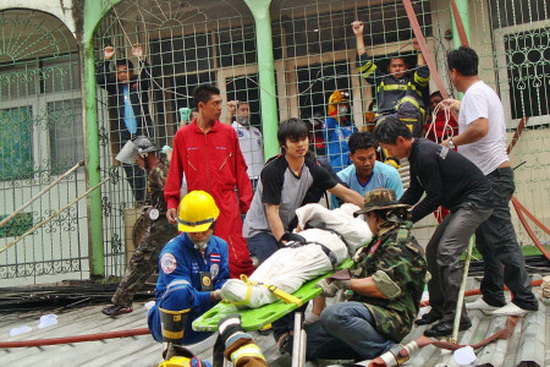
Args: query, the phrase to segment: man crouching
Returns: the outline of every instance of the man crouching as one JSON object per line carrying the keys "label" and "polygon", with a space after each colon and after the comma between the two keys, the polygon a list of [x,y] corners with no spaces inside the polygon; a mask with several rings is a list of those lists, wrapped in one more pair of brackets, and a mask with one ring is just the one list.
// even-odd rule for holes
{"label": "man crouching", "polygon": [[156,304],[149,310],[148,317],[149,330],[156,341],[177,345],[194,344],[207,338],[211,333],[192,331],[191,322],[218,303],[222,299],[220,289],[229,277],[227,243],[213,234],[215,224],[220,212],[212,196],[204,191],[192,191],[183,198],[179,206],[178,230],[183,233],[171,240],[161,252],[159,260],[159,276],[156,287]]}
{"label": "man crouching", "polygon": [[318,284],[323,290],[323,296],[330,297],[334,296],[338,290],[352,290],[353,294],[349,301],[330,305],[321,314],[320,320],[306,328],[308,336],[306,358],[310,360],[319,358],[342,359],[369,359],[380,355],[402,340],[410,331],[414,320],[419,310],[419,305],[424,286],[427,267],[423,250],[410,232],[412,224],[409,220],[408,205],[399,203],[393,190],[381,188],[366,193],[363,208],[354,215],[365,214],[366,220],[373,234],[372,240],[357,252],[354,258],[355,265],[351,272],[341,271],[328,278],[322,280]]}

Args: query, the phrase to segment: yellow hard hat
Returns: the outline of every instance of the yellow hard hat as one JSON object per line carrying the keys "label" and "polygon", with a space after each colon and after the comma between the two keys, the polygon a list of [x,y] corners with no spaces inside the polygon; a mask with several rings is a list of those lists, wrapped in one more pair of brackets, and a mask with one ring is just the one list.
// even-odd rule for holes
{"label": "yellow hard hat", "polygon": [[192,191],[185,196],[180,203],[179,208],[178,229],[182,232],[202,232],[208,230],[212,224],[218,217],[220,212],[213,198],[208,192],[198,190],[200,191]]}
{"label": "yellow hard hat", "polygon": [[330,96],[328,102],[328,107],[327,112],[329,116],[333,115],[336,111],[337,109],[337,105],[343,103],[348,103],[349,101],[349,93],[345,91],[339,90],[335,90]]}

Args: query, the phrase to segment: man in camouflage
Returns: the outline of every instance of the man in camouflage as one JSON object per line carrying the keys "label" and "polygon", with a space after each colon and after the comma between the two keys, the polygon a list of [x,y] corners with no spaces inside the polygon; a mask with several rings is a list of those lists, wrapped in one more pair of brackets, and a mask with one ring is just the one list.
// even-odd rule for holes
{"label": "man in camouflage", "polygon": [[308,338],[306,356],[308,360],[320,358],[341,359],[369,359],[378,356],[391,348],[408,334],[419,309],[420,300],[424,287],[427,267],[423,251],[410,231],[412,224],[409,220],[408,205],[399,203],[393,190],[380,187],[365,194],[365,205],[355,215],[364,214],[368,225],[373,234],[372,240],[357,252],[354,258],[355,265],[351,271],[341,271],[317,283],[323,290],[323,296],[333,297],[338,290],[352,290],[353,294],[349,301],[330,305],[321,314],[320,321],[310,325],[307,329]]}
{"label": "man in camouflage", "polygon": [[[150,205],[145,207],[141,217],[136,221],[136,226],[144,225],[144,232],[131,259],[127,270],[111,300],[114,304],[102,309],[102,313],[109,316],[115,316],[133,311],[132,304],[134,295],[144,284],[156,268],[160,252],[166,243],[178,234],[176,225],[169,224],[166,218],[167,205],[164,198],[164,190],[168,169],[168,160],[158,158],[155,154],[158,150],[146,136],[141,136],[132,141],[137,147],[136,156],[137,162],[140,167],[148,171],[147,189]],[[135,233],[137,228],[133,227]]]}

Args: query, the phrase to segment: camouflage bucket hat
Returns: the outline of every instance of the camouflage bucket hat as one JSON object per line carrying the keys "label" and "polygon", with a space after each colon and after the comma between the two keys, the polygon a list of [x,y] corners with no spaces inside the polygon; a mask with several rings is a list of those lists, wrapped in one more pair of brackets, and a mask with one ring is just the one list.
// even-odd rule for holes
{"label": "camouflage bucket hat", "polygon": [[371,211],[376,210],[399,208],[410,208],[410,205],[401,203],[397,200],[396,194],[394,190],[385,188],[377,188],[366,193],[364,200],[364,207],[354,213],[354,216],[367,213]]}

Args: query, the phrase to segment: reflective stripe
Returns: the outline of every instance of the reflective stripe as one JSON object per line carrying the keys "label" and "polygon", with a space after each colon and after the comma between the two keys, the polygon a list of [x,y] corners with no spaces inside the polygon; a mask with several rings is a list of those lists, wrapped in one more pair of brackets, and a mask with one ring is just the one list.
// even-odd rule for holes
{"label": "reflective stripe", "polygon": [[185,221],[179,218],[177,218],[177,222],[180,224],[186,225],[188,226],[192,226],[192,227],[208,223],[211,223],[215,221],[215,218],[211,218],[199,221]]}
{"label": "reflective stripe", "polygon": [[237,362],[240,358],[245,357],[255,357],[260,359],[264,361],[266,361],[259,347],[255,344],[248,344],[238,349],[234,352],[231,354],[231,358],[233,365],[237,365]]}
{"label": "reflective stripe", "polygon": [[169,310],[159,307],[159,311],[163,312],[163,313],[176,315],[177,314],[184,314],[190,312],[191,308],[180,310],[175,311],[171,310]]}
{"label": "reflective stripe", "polygon": [[176,340],[178,339],[182,339],[184,335],[184,330],[176,332],[169,331],[165,329],[162,329],[162,333],[163,337]]}
{"label": "reflective stripe", "polygon": [[168,289],[174,286],[179,285],[186,285],[190,286],[191,285],[187,280],[183,279],[178,279],[173,281],[168,284],[167,289]]}
{"label": "reflective stripe", "polygon": [[427,78],[420,77],[417,73],[414,73],[414,81],[418,84],[422,86],[424,86],[428,83],[429,79],[429,75]]}
{"label": "reflective stripe", "polygon": [[368,77],[371,74],[376,70],[377,66],[372,62],[370,61],[360,67],[358,67],[358,70],[364,78]]}

